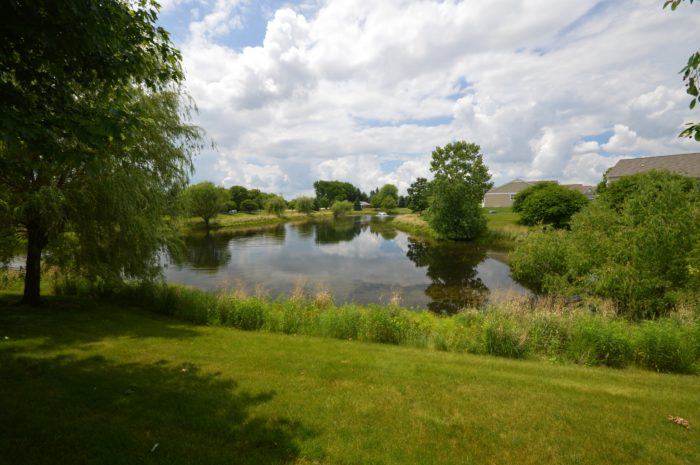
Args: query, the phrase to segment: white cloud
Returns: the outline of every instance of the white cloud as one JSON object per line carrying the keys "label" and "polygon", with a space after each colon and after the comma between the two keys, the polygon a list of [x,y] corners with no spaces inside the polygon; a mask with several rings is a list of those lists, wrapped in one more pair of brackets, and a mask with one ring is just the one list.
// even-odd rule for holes
{"label": "white cloud", "polygon": [[587,1],[582,0],[465,2],[362,1],[332,0],[293,5],[270,12],[264,39],[258,46],[239,49],[227,45],[226,36],[246,33],[249,11],[257,3],[232,0],[211,2],[170,0],[165,6],[169,11],[199,9],[199,19],[191,19],[189,39],[182,45],[188,86],[200,109],[198,120],[219,145],[218,155],[206,154],[197,163],[198,175],[222,184],[241,183],[291,196],[309,192],[316,178],[345,179],[367,190],[389,181],[398,185],[402,193],[417,176],[428,177],[429,156],[434,147],[460,138],[479,143],[497,184],[515,177],[546,178],[593,183],[621,156],[652,155],[697,150],[689,141],[676,139],[684,120],[692,117],[678,72],[691,52],[700,18],[681,9],[672,13],[653,0]]}

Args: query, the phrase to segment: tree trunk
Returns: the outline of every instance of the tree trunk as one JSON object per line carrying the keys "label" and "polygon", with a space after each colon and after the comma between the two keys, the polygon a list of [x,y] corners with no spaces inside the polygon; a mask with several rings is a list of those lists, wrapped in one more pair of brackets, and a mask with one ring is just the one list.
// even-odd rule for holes
{"label": "tree trunk", "polygon": [[40,301],[41,258],[41,253],[48,241],[47,235],[38,221],[27,224],[27,247],[26,268],[24,288],[23,303],[31,305],[38,305]]}

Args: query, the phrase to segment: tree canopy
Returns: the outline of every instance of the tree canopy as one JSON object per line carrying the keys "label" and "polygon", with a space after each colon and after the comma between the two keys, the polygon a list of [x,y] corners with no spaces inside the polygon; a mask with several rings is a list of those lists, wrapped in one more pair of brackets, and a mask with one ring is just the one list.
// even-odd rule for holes
{"label": "tree canopy", "polygon": [[375,208],[380,208],[388,210],[392,210],[398,206],[398,188],[392,184],[384,184],[370,199],[371,206]]}
{"label": "tree canopy", "polygon": [[[317,180],[313,185],[315,191],[317,202],[326,203],[320,206],[327,207],[337,200],[344,200],[353,201],[357,198],[364,199],[367,197],[362,195],[361,190],[348,182],[337,181]],[[320,199],[326,199],[323,201]]]}
{"label": "tree canopy", "polygon": [[187,123],[190,108],[178,87],[183,77],[179,52],[171,45],[167,32],[156,26],[157,5],[151,1],[104,0],[41,0],[4,2],[0,8],[4,23],[0,36],[0,86],[4,101],[0,109],[0,197],[5,205],[2,235],[25,236],[27,247],[24,302],[39,302],[42,253],[48,249],[50,258],[65,269],[82,273],[96,281],[120,280],[125,277],[147,277],[157,274],[155,250],[165,242],[163,216],[174,212],[173,193],[183,188],[192,169],[191,156],[200,148],[201,130]]}
{"label": "tree canopy", "polygon": [[428,219],[430,225],[440,237],[452,239],[474,239],[486,229],[486,220],[480,206],[484,195],[493,185],[488,169],[484,163],[479,145],[462,141],[457,141],[435,149],[432,153],[431,170],[434,176]]}
{"label": "tree canopy", "polygon": [[183,192],[182,196],[186,208],[189,214],[204,219],[206,230],[209,231],[210,227],[210,220],[225,209],[229,196],[227,190],[221,187],[216,186],[210,182],[202,182],[187,187]]}
{"label": "tree canopy", "polygon": [[428,209],[431,184],[426,178],[418,177],[409,187],[407,191],[408,195],[407,205],[413,212],[422,212]]}

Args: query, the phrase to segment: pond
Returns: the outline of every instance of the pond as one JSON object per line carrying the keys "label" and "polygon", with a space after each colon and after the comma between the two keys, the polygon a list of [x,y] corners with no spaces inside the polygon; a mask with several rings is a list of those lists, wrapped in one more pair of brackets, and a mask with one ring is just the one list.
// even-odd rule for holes
{"label": "pond", "polygon": [[452,313],[466,306],[481,306],[493,292],[530,293],[511,278],[506,254],[464,242],[431,242],[411,237],[391,226],[392,219],[367,216],[353,216],[333,221],[290,223],[255,230],[216,232],[208,236],[186,236],[184,253],[165,257],[165,277],[169,283],[181,283],[209,290],[234,290],[242,288],[251,294],[262,287],[267,295],[274,297],[289,295],[299,286],[303,286],[308,296],[320,291],[330,291],[335,303],[387,303],[398,296],[402,306],[424,308],[443,313]]}

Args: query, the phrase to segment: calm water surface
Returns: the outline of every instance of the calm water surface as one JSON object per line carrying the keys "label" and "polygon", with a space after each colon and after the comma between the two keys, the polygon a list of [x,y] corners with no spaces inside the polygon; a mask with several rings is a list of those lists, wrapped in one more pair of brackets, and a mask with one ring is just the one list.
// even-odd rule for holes
{"label": "calm water surface", "polygon": [[167,282],[186,284],[209,290],[246,288],[251,293],[260,285],[271,296],[289,295],[296,286],[303,284],[308,294],[323,289],[331,292],[336,303],[385,303],[397,292],[403,306],[425,308],[440,312],[453,312],[465,306],[481,305],[487,300],[490,292],[503,291],[521,294],[530,292],[512,280],[504,254],[467,243],[454,242],[435,244],[413,238],[391,226],[391,219],[364,216],[344,218],[332,221],[285,224],[253,231],[218,232],[208,236],[190,236],[185,238],[186,250],[183,256],[167,256],[165,274]]}

